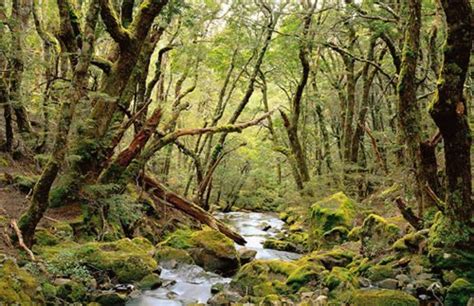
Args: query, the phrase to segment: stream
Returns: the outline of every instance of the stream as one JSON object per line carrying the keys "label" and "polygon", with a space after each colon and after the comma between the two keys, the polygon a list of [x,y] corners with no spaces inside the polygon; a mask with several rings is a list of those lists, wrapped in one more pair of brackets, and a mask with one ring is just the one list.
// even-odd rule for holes
{"label": "stream", "polygon": [[[220,283],[225,284],[229,283],[233,279],[223,277],[214,273],[205,271],[197,265],[179,265],[172,267],[166,265],[161,267],[162,268],[160,276],[163,281],[163,286],[157,289],[145,291],[139,296],[130,300],[127,304],[129,306],[180,306],[195,303],[206,303],[212,297],[211,288],[214,284]],[[232,212],[228,213],[219,213],[215,214],[216,217],[231,226],[247,240],[246,248],[257,251],[256,259],[278,259],[288,261],[298,259],[301,255],[294,253],[268,249],[263,249],[263,242],[268,238],[276,236],[281,231],[284,224],[275,214],[267,213],[245,212]],[[266,231],[262,230],[268,225],[272,226]],[[242,246],[236,245],[237,249],[242,248]]]}

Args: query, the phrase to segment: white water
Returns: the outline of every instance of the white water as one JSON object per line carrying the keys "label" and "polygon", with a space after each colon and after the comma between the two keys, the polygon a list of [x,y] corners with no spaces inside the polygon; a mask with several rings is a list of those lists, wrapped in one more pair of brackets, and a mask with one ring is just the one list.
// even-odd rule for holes
{"label": "white water", "polygon": [[[164,282],[163,286],[155,290],[145,291],[139,296],[129,301],[126,305],[133,306],[181,306],[193,303],[205,303],[212,297],[211,288],[214,284],[220,283],[225,284],[230,282],[232,278],[225,278],[213,273],[205,271],[201,268],[195,265],[179,265],[174,269],[162,267],[161,278]],[[216,214],[217,218],[230,225],[246,239],[247,243],[245,247],[257,251],[256,259],[269,259],[292,260],[299,258],[299,254],[268,249],[263,249],[263,242],[268,238],[273,237],[282,230],[284,223],[273,214],[266,213],[244,212],[233,212],[229,213],[220,213]],[[269,224],[271,227],[267,232],[262,229]],[[238,249],[243,247],[236,244]]]}

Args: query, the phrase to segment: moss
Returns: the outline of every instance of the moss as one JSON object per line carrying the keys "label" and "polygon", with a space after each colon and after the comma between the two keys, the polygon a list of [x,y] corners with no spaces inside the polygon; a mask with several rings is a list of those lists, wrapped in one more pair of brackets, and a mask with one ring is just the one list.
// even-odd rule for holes
{"label": "moss", "polygon": [[162,282],[159,275],[154,273],[151,273],[143,278],[138,284],[138,288],[142,290],[152,290],[157,288],[161,286]]}
{"label": "moss", "polygon": [[465,279],[459,278],[453,283],[451,285],[448,289],[444,305],[449,306],[466,305],[470,298],[474,296],[474,284],[469,282]]}
{"label": "moss", "polygon": [[375,257],[382,254],[387,251],[392,244],[396,241],[399,236],[400,230],[395,224],[388,223],[383,217],[374,214],[370,214],[364,221],[359,234],[361,238],[362,242],[362,251],[363,255],[370,257]]}
{"label": "moss", "polygon": [[397,240],[392,246],[392,249],[397,252],[407,253],[418,253],[420,250],[420,246],[426,244],[427,238],[428,230],[423,230],[416,232],[410,233]]}
{"label": "moss", "polygon": [[37,245],[44,246],[51,246],[55,245],[59,243],[59,239],[47,230],[45,229],[38,229],[35,233],[35,241]]}
{"label": "moss", "polygon": [[18,267],[14,261],[10,259],[6,259],[0,266],[0,304],[6,304],[6,305],[19,303],[26,304],[39,304],[43,303],[43,297],[40,291],[38,292],[39,285],[34,277],[24,269]]}
{"label": "moss", "polygon": [[297,247],[293,243],[286,241],[270,238],[265,241],[263,245],[264,248],[279,250],[281,251],[296,252],[298,251]]}
{"label": "moss", "polygon": [[164,262],[174,260],[177,262],[181,263],[190,264],[194,264],[194,262],[193,258],[189,255],[189,253],[184,250],[165,246],[160,246],[156,251],[155,255],[155,259],[159,262]]}
{"label": "moss", "polygon": [[414,297],[402,291],[392,290],[357,290],[353,293],[352,300],[352,304],[355,306],[418,306],[419,304],[418,300]]}
{"label": "moss", "polygon": [[362,227],[361,226],[357,226],[357,227],[352,228],[348,234],[347,237],[349,241],[357,241],[361,239],[360,235]]}
{"label": "moss", "polygon": [[316,251],[310,254],[305,256],[298,260],[298,263],[311,262],[318,263],[322,265],[329,270],[336,266],[345,267],[351,263],[354,258],[355,254],[353,252],[338,248],[336,248],[329,251]]}
{"label": "moss", "polygon": [[391,278],[395,277],[395,272],[393,268],[389,265],[384,265],[376,264],[378,265],[371,266],[367,271],[365,274],[372,282],[376,282],[380,281],[384,279]]}
{"label": "moss", "polygon": [[324,233],[329,231],[335,227],[342,226],[349,228],[352,226],[352,222],[356,213],[355,203],[343,193],[339,192],[321,200],[313,204],[310,209],[311,227],[311,231],[312,239],[315,243],[317,245],[321,239]]}
{"label": "moss", "polygon": [[85,302],[87,299],[87,290],[85,286],[78,282],[73,281],[63,284],[57,288],[57,297],[67,302],[73,303],[78,302]]}
{"label": "moss", "polygon": [[348,269],[339,267],[334,267],[329,274],[325,276],[322,283],[326,287],[331,291],[337,290],[338,291],[343,291],[352,290],[359,287],[358,278],[349,271]]}
{"label": "moss", "polygon": [[340,244],[347,240],[349,231],[346,227],[342,226],[337,226],[328,231],[323,234],[323,238],[326,242],[328,244],[332,245],[336,244]]}
{"label": "moss", "polygon": [[55,286],[51,284],[46,282],[41,285],[41,289],[46,301],[54,301],[54,298],[55,300],[57,294],[57,290]]}
{"label": "moss", "polygon": [[286,283],[291,289],[295,292],[302,287],[307,285],[312,282],[316,285],[316,283],[323,277],[325,270],[323,266],[315,263],[307,262],[302,265],[298,265],[298,268],[291,273],[288,277]]}
{"label": "moss", "polygon": [[[51,266],[56,267],[56,271],[67,273],[70,269],[60,269],[70,264],[74,266],[91,267],[98,270],[105,271],[110,271],[110,276],[115,278],[120,282],[128,283],[138,281],[153,271],[157,268],[157,263],[152,257],[154,250],[153,245],[144,238],[134,238],[133,240],[127,239],[123,239],[113,242],[89,242],[81,245],[71,242],[66,242],[50,247],[42,247],[37,249],[40,254]],[[64,277],[70,275],[60,275]]]}
{"label": "moss", "polygon": [[292,272],[298,268],[294,263],[277,260],[254,260],[241,268],[231,282],[231,286],[243,294],[247,294],[259,297],[263,297],[270,294],[277,294],[286,292],[288,289],[285,283]]}
{"label": "moss", "polygon": [[17,188],[22,192],[25,193],[29,193],[33,188],[38,178],[37,176],[31,176],[33,175],[28,176],[20,175],[16,175],[13,179],[13,185]]}
{"label": "moss", "polygon": [[168,246],[178,249],[187,249],[191,247],[192,247],[191,237],[193,232],[189,229],[178,229],[170,235],[159,245],[163,245]]}

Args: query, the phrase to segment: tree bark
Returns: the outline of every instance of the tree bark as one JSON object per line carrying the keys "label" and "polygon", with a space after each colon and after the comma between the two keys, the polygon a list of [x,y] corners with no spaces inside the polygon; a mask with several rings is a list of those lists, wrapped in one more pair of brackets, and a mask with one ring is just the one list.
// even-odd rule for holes
{"label": "tree bark", "polygon": [[69,131],[74,116],[76,104],[87,95],[88,70],[94,49],[95,33],[99,10],[99,6],[98,1],[91,1],[88,11],[84,31],[84,40],[82,44],[82,49],[78,63],[76,66],[70,88],[62,103],[58,121],[58,129],[55,136],[55,142],[51,156],[39,179],[34,187],[29,208],[22,216],[19,222],[19,226],[25,239],[25,243],[30,247],[33,243],[35,230],[37,225],[42,218],[48,207],[49,193],[52,185],[57,176],[61,164],[65,158],[67,147],[67,142]]}
{"label": "tree bark", "polygon": [[439,78],[437,92],[430,112],[432,117],[439,129],[443,138],[447,180],[447,191],[446,200],[448,217],[454,221],[461,220],[467,223],[471,222],[474,215],[474,208],[472,200],[472,181],[470,153],[471,147],[471,138],[467,112],[469,108],[463,94],[463,88],[468,69],[473,38],[473,14],[471,5],[468,0],[442,0],[441,4],[445,12],[447,27],[447,40],[444,49],[444,61]]}

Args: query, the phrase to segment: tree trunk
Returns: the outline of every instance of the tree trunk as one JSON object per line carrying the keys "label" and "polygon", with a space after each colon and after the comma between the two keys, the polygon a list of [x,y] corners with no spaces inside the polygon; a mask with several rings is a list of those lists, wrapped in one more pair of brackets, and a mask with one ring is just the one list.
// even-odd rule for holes
{"label": "tree trunk", "polygon": [[30,205],[27,211],[22,216],[19,222],[19,226],[21,230],[26,244],[30,247],[33,243],[35,229],[48,207],[49,193],[52,185],[57,176],[60,166],[64,159],[66,154],[69,130],[73,119],[77,103],[87,95],[88,70],[94,49],[95,33],[99,10],[99,6],[98,1],[92,1],[88,10],[84,32],[84,40],[82,44],[82,50],[74,74],[68,94],[64,98],[59,115],[58,124],[58,129],[55,136],[55,142],[51,156],[39,179],[34,187]]}
{"label": "tree trunk", "polygon": [[468,106],[463,94],[463,88],[468,70],[473,37],[473,30],[472,26],[473,18],[472,8],[469,0],[442,0],[441,4],[446,15],[447,31],[447,40],[444,49],[444,61],[439,78],[437,92],[430,112],[443,137],[447,180],[447,216],[454,221],[461,220],[467,223],[472,222],[474,215],[474,208],[472,200],[471,162],[470,158],[471,142],[470,128],[468,122]]}
{"label": "tree trunk", "polygon": [[418,214],[421,218],[423,211],[424,201],[423,197],[424,193],[424,180],[422,175],[421,166],[420,144],[421,142],[421,114],[416,95],[417,90],[416,77],[417,59],[419,51],[420,43],[421,13],[421,0],[408,0],[406,10],[407,18],[405,32],[405,38],[402,56],[401,70],[400,74],[398,87],[399,105],[399,123],[402,134],[402,138],[405,144],[409,164],[414,174],[415,182],[414,192],[418,206]]}

